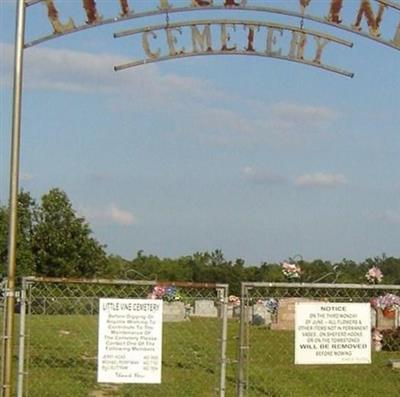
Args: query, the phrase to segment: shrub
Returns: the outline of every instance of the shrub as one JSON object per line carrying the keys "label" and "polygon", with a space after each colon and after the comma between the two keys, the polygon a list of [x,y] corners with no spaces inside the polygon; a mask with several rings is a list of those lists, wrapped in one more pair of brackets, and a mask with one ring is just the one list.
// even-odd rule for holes
{"label": "shrub", "polygon": [[397,329],[389,329],[383,330],[381,331],[382,337],[382,350],[391,351],[400,351],[400,327],[395,328]]}

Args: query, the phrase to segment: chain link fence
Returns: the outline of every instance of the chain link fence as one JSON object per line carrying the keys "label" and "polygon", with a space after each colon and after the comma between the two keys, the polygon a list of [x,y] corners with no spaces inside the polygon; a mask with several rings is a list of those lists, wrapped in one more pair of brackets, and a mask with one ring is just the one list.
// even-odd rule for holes
{"label": "chain link fence", "polygon": [[[397,396],[400,389],[400,373],[389,364],[400,359],[400,340],[399,323],[399,311],[395,312],[391,319],[384,318],[380,309],[375,310],[372,305],[367,307],[367,322],[371,321],[371,330],[380,330],[384,335],[386,327],[390,335],[399,334],[388,341],[380,340],[380,351],[372,351],[372,364],[295,365],[295,306],[302,302],[333,302],[348,303],[353,302],[368,303],[386,296],[396,296],[400,294],[400,286],[381,286],[316,284],[272,283],[242,283],[242,292],[240,339],[240,354],[238,374],[237,396],[299,397],[341,396],[354,397],[368,397],[376,395],[389,396]],[[374,344],[372,334],[370,341]]]}
{"label": "chain link fence", "polygon": [[[28,278],[24,281],[17,307],[19,328],[19,337],[17,397],[76,396],[95,397],[118,396],[124,397],[145,396],[161,393],[166,396],[204,397],[208,396],[267,397],[331,397],[335,396],[366,397],[373,395],[397,396],[400,385],[400,372],[393,369],[393,362],[400,362],[400,343],[399,310],[389,319],[384,317],[382,310],[368,306],[368,314],[372,329],[379,330],[383,336],[379,341],[381,351],[373,351],[371,364],[300,365],[295,363],[295,308],[297,304],[310,302],[339,303],[368,303],[386,296],[400,296],[400,286],[383,286],[277,283],[242,283],[241,310],[233,310],[233,319],[228,306],[228,289],[227,285],[178,283],[160,283],[145,281],[75,280]],[[158,288],[167,289],[172,286],[179,301],[170,302],[164,301],[162,349],[162,384],[105,384],[97,382],[97,363],[99,298],[120,298],[139,299],[148,298]],[[238,364],[227,357],[234,357],[237,352]],[[239,344],[227,342],[235,339],[238,334]],[[373,347],[376,341],[371,337]]]}
{"label": "chain link fence", "polygon": [[[227,327],[227,299],[228,289],[227,285],[180,283],[159,283],[147,281],[76,280],[27,278],[23,282],[23,292],[21,300],[21,313],[25,312],[26,304],[26,318],[21,317],[22,326],[21,333],[24,337],[24,351],[20,351],[20,357],[25,357],[20,366],[20,373],[17,390],[18,396],[41,397],[57,397],[148,396],[154,395],[196,397],[225,396],[226,337]],[[163,301],[162,367],[162,384],[97,384],[97,354],[99,303],[99,298],[114,298],[145,299],[154,294],[155,288],[167,288],[172,286],[176,294],[174,302]]]}

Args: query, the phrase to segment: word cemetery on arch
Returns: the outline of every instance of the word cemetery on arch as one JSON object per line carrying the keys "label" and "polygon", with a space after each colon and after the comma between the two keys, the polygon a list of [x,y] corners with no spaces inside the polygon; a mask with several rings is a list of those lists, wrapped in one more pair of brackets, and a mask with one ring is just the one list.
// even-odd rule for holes
{"label": "word cemetery on arch", "polygon": [[[321,33],[284,25],[251,21],[229,20],[216,20],[212,21],[192,21],[175,24],[153,26],[150,30],[146,28],[127,31],[115,34],[115,38],[138,33],[142,33],[142,45],[147,59],[136,61],[115,67],[115,71],[148,63],[175,58],[208,54],[213,55],[256,55],[290,60],[307,64],[349,76],[353,74],[331,66],[321,64],[322,53],[328,43],[333,42],[351,47],[352,43]],[[182,46],[178,48],[178,37],[187,30],[191,39],[191,50],[186,50]],[[240,46],[232,41],[232,33],[238,33],[244,41],[244,45]],[[164,36],[161,41],[155,31],[164,30]],[[260,48],[255,41],[256,35],[261,37]],[[306,58],[306,49],[310,49],[310,59]],[[157,43],[163,42],[168,45],[157,47]],[[162,54],[162,47],[166,52]]]}
{"label": "word cemetery on arch", "polygon": [[[48,20],[47,25],[53,30],[49,34],[25,43],[25,48],[63,35],[106,24],[161,15],[165,15],[165,23],[128,30],[113,34],[117,37],[141,34],[142,59],[115,67],[115,71],[148,63],[183,57],[203,55],[253,55],[283,59],[318,67],[330,71],[352,77],[353,73],[323,63],[323,56],[329,44],[337,44],[351,47],[352,43],[332,35],[304,28],[304,21],[330,26],[357,34],[396,49],[400,49],[400,2],[387,0],[330,0],[322,3],[315,0],[278,1],[263,0],[162,0],[145,2],[137,0],[110,0],[106,1],[84,0],[73,2],[75,9],[74,17],[64,13],[62,3],[57,0],[25,0],[26,7],[42,4],[45,8],[43,14]],[[213,10],[230,12],[243,11],[258,13],[266,13],[300,19],[299,26],[284,25],[274,22],[234,19],[214,19],[170,22],[170,15],[192,12]],[[107,10],[114,9],[115,15],[105,16],[106,4]]]}

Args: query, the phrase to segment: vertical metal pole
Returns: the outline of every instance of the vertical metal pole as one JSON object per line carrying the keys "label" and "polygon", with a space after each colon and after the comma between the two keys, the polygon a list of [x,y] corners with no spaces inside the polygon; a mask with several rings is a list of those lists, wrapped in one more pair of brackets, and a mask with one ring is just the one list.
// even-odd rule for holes
{"label": "vertical metal pole", "polygon": [[16,26],[15,43],[14,74],[14,82],[12,132],[11,151],[10,178],[9,221],[8,256],[8,268],[6,298],[6,310],[5,349],[3,361],[3,386],[2,384],[3,397],[12,397],[12,391],[13,342],[14,322],[15,290],[16,260],[17,218],[19,179],[20,136],[21,124],[21,105],[22,89],[23,63],[25,12],[25,4],[24,0],[17,0]]}
{"label": "vertical metal pole", "polygon": [[222,324],[221,347],[221,355],[220,359],[221,365],[220,376],[220,380],[219,397],[225,397],[226,381],[226,363],[227,359],[226,358],[227,342],[228,320],[228,312],[227,308],[228,300],[228,286],[220,290],[221,292],[220,302],[222,306]]}
{"label": "vertical metal pole", "polygon": [[246,340],[246,325],[247,321],[246,300],[246,292],[247,290],[244,283],[242,281],[241,286],[240,314],[240,323],[239,346],[238,373],[237,378],[237,397],[244,397],[245,385],[245,356],[247,347]]}
{"label": "vertical metal pole", "polygon": [[25,348],[25,338],[26,330],[25,332],[26,309],[26,282],[23,278],[20,294],[20,314],[19,337],[19,342],[18,365],[18,370],[17,393],[17,397],[23,397],[23,386],[24,378]]}
{"label": "vertical metal pole", "polygon": [[[2,310],[3,318],[1,332],[2,330],[1,338],[2,336],[1,353],[0,351],[2,359],[1,368],[2,372],[1,375],[1,385],[3,385],[3,375],[4,362],[5,342],[5,338],[4,338],[6,326],[5,305],[5,295],[3,295]],[[3,292],[5,292],[7,281],[5,278],[1,283],[2,283],[1,288]],[[2,393],[1,390],[0,393]]]}

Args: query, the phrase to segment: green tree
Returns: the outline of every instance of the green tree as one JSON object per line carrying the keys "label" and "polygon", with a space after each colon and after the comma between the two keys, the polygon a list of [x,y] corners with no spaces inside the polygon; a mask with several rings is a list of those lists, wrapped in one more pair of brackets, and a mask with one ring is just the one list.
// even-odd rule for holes
{"label": "green tree", "polygon": [[[16,272],[17,276],[28,275],[33,275],[35,272],[35,265],[34,256],[32,250],[32,244],[33,230],[36,222],[37,206],[35,201],[28,192],[20,191],[18,198],[17,241],[16,263],[17,265]],[[8,232],[9,212],[7,207],[1,205],[0,210],[0,263],[2,267],[1,271],[4,275],[7,271],[6,267],[8,254]]]}
{"label": "green tree", "polygon": [[108,255],[106,266],[102,269],[101,276],[105,278],[120,279],[124,279],[128,278],[127,275],[127,269],[129,269],[129,261],[125,259],[118,255]]}
{"label": "green tree", "polygon": [[106,256],[103,246],[92,237],[92,232],[84,218],[77,216],[66,193],[56,188],[51,190],[42,197],[38,213],[38,220],[33,232],[33,253],[35,258],[37,274],[54,277],[92,277],[102,273],[106,266]]}

